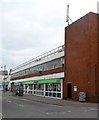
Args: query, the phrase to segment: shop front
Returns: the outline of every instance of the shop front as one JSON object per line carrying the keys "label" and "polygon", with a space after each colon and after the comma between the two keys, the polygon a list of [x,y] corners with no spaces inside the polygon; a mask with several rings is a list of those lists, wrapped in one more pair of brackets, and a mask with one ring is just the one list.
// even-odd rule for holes
{"label": "shop front", "polygon": [[4,90],[8,91],[8,88],[9,82],[2,82],[3,88]]}
{"label": "shop front", "polygon": [[0,90],[3,90],[2,82],[0,82]]}
{"label": "shop front", "polygon": [[[40,96],[48,97],[57,98],[61,98],[62,100],[62,83],[63,79],[62,79],[56,78],[58,79],[52,79],[42,80],[38,80],[30,81],[22,82],[23,88],[23,92],[24,94],[28,94]],[[14,83],[14,85],[18,85],[18,83]]]}

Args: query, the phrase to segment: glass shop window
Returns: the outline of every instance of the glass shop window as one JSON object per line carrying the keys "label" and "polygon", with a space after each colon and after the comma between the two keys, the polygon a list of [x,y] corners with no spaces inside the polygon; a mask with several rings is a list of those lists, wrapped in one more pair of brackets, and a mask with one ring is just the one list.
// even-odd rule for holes
{"label": "glass shop window", "polygon": [[48,88],[48,84],[46,84],[46,91],[50,90]]}
{"label": "glass shop window", "polygon": [[44,90],[44,84],[39,84],[39,90],[45,91]]}
{"label": "glass shop window", "polygon": [[49,82],[48,87],[48,91],[52,91],[51,84]]}
{"label": "glass shop window", "polygon": [[25,85],[23,85],[23,89],[25,89]]}
{"label": "glass shop window", "polygon": [[53,84],[52,83],[48,83],[48,91],[52,91],[53,89]]}
{"label": "glass shop window", "polygon": [[57,93],[57,97],[61,97],[61,93]]}
{"label": "glass shop window", "polygon": [[57,93],[53,93],[53,97],[57,97]]}
{"label": "glass shop window", "polygon": [[34,90],[39,90],[39,84],[34,84]]}
{"label": "glass shop window", "polygon": [[56,91],[57,89],[57,84],[53,84],[53,91]]}
{"label": "glass shop window", "polygon": [[57,83],[57,91],[60,92],[61,92],[61,84],[59,83]]}
{"label": "glass shop window", "polygon": [[28,85],[25,85],[25,89],[27,89]]}
{"label": "glass shop window", "polygon": [[31,85],[33,84],[29,85],[29,89],[32,90],[33,89],[33,85]]}

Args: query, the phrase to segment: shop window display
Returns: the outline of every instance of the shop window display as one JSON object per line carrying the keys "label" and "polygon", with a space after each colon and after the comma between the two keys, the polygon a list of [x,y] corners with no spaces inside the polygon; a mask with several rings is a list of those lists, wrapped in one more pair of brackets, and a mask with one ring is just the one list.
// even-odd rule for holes
{"label": "shop window display", "polygon": [[55,93],[53,93],[53,97],[56,97],[58,95]]}
{"label": "shop window display", "polygon": [[46,83],[45,87],[46,85],[46,90],[45,88],[46,92],[45,90],[45,96],[58,97],[60,98],[61,96],[61,83]]}
{"label": "shop window display", "polygon": [[[44,84],[37,84],[25,85],[24,88],[25,93],[30,94],[38,95],[43,96],[52,97],[61,98],[61,83],[46,83]],[[27,92],[28,87],[29,89]]]}
{"label": "shop window display", "polygon": [[53,84],[53,91],[56,91],[57,84]]}
{"label": "shop window display", "polygon": [[33,85],[31,85],[33,84],[29,85],[29,94],[33,94]]}
{"label": "shop window display", "polygon": [[61,84],[58,83],[57,86],[57,91],[61,92]]}

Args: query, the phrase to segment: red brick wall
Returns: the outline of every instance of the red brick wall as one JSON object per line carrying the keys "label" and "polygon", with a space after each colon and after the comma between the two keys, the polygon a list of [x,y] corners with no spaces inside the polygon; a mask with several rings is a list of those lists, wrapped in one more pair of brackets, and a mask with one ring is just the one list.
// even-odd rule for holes
{"label": "red brick wall", "polygon": [[99,97],[99,21],[98,23],[99,19],[99,15],[97,15],[97,60],[96,73],[97,76],[96,81],[96,92]]}
{"label": "red brick wall", "polygon": [[66,83],[68,82],[72,82],[72,86],[77,86],[78,86],[78,90],[76,93],[73,89],[73,87],[72,88],[72,99],[77,100],[78,100],[78,93],[81,92],[86,92],[88,97],[87,98],[88,101],[92,101],[93,98],[96,94],[96,89],[95,82],[96,76],[95,69],[95,65],[97,65],[97,15],[93,13],[90,13],[80,19],[69,26],[65,28],[65,72],[64,89],[64,98],[67,97],[67,92]]}

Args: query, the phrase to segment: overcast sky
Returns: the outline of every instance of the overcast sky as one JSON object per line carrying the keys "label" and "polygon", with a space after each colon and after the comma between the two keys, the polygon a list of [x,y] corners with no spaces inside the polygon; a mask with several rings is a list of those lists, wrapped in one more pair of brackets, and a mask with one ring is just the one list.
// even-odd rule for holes
{"label": "overcast sky", "polygon": [[68,3],[70,6],[70,18],[74,21],[78,19],[86,14],[91,11],[96,13],[97,11],[97,1],[99,0],[0,0],[0,66],[5,65],[6,63],[7,68],[15,67],[31,59],[48,51],[64,44],[64,29],[67,25],[66,20],[66,7]]}

